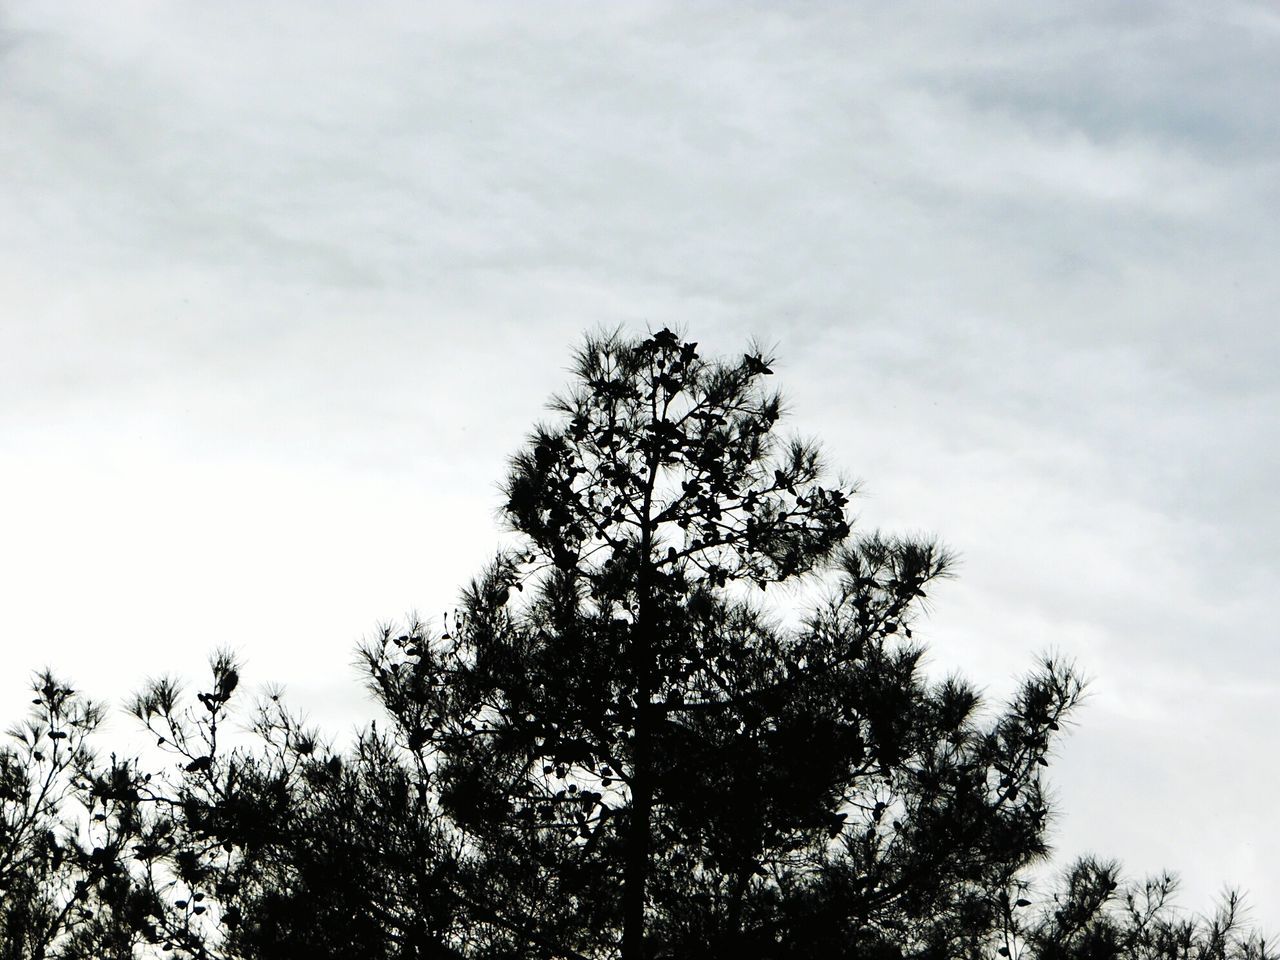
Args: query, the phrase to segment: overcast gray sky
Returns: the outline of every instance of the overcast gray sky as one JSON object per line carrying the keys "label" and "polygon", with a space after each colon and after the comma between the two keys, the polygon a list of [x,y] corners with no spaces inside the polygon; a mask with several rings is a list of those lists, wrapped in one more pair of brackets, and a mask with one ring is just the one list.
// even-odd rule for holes
{"label": "overcast gray sky", "polygon": [[1280,9],[1268,2],[664,5],[427,6],[419,3],[0,2],[0,664],[4,714],[16,720],[27,670],[49,663],[101,698],[120,698],[150,672],[194,675],[213,646],[230,645],[247,657],[249,680],[283,682],[312,716],[339,731],[367,715],[351,663],[354,643],[384,618],[441,612],[496,546],[497,481],[587,328],[680,326],[711,353],[740,351],[750,335],[777,345],[796,430],[823,438],[835,463],[865,481],[864,525],[936,533],[963,555],[959,579],[936,592],[926,634],[937,670],[961,668],[998,699],[1039,651],[1062,651],[1094,678],[1092,697],[1054,765],[1060,853],[1119,856],[1134,875],[1167,867],[1183,873],[1186,906],[1203,909],[1227,882],[1251,891],[1257,920],[1280,928],[1278,569],[1276,507],[1280,270]]}

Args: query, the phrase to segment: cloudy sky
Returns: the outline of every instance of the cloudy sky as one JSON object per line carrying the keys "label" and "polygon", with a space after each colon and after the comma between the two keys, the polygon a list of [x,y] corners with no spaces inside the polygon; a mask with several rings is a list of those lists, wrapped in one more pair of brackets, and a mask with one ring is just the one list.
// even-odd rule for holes
{"label": "cloudy sky", "polygon": [[586,329],[682,327],[711,353],[740,351],[751,335],[776,345],[795,430],[823,438],[833,461],[866,484],[858,509],[865,526],[937,533],[963,556],[959,579],[937,591],[927,628],[935,670],[963,669],[998,700],[1040,651],[1072,656],[1093,679],[1092,696],[1054,766],[1059,853],[1119,856],[1134,875],[1166,867],[1184,874],[1184,905],[1203,909],[1228,882],[1252,891],[1255,919],[1280,929],[1280,785],[1277,477],[1280,251],[1280,11],[1268,2],[669,5],[426,6],[418,3],[0,2],[0,695],[15,720],[28,670],[49,663],[98,697],[118,700],[150,673],[196,674],[210,649],[227,644],[247,658],[249,680],[282,681],[314,718],[339,731],[369,715],[351,666],[354,642],[411,609],[436,617],[496,545],[497,482]]}

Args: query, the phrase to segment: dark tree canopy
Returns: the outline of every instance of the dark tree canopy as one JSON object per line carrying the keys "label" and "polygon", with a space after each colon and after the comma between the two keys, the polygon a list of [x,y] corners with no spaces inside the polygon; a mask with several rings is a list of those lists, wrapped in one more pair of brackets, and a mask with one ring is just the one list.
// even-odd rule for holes
{"label": "dark tree canopy", "polygon": [[[975,694],[958,681],[932,686],[922,679],[909,623],[928,583],[946,572],[947,556],[935,544],[871,536],[850,540],[846,492],[825,479],[814,446],[775,439],[781,402],[761,387],[771,361],[754,352],[731,364],[702,360],[694,346],[664,331],[638,343],[615,338],[589,342],[579,354],[576,390],[553,404],[562,421],[540,429],[513,464],[507,511],[528,552],[501,557],[467,595],[452,632],[443,642],[419,637],[372,652],[369,664],[410,748],[422,751],[438,777],[444,810],[468,831],[475,862],[501,869],[513,903],[539,903],[521,923],[550,930],[586,956],[620,948],[624,957],[679,956],[697,949],[719,955],[827,956],[856,944],[905,939],[946,952],[965,927],[958,922],[1042,852],[1039,768],[1053,727],[1079,695],[1071,672],[1049,665],[1028,682],[1016,710],[990,728],[974,722]],[[780,627],[744,585],[761,587],[803,576],[821,564],[830,592],[799,628]]]}
{"label": "dark tree canopy", "polygon": [[[227,654],[214,657],[210,682],[190,699],[170,680],[151,682],[131,706],[156,743],[142,760],[99,762],[84,745],[101,714],[51,678],[15,748],[0,755],[0,957],[104,956],[458,958],[964,958],[1218,960],[1275,956],[1242,922],[1234,899],[1212,918],[1185,919],[1170,907],[1172,879],[1124,884],[1113,864],[1083,860],[1047,891],[1030,880],[1046,856],[1049,807],[1042,778],[1057,736],[1082,696],[1079,675],[1059,658],[1036,663],[1009,704],[993,711],[963,679],[931,679],[912,629],[929,588],[949,571],[950,556],[934,542],[850,530],[851,487],[829,477],[815,445],[779,437],[782,402],[766,385],[773,360],[756,349],[731,362],[709,359],[670,330],[644,338],[591,337],[578,352],[574,383],[512,462],[504,510],[517,541],[475,578],[442,624],[386,628],[360,651],[364,675],[384,713],[348,746],[335,749],[271,694],[259,703],[247,737],[227,725],[240,695],[238,666]],[[803,584],[804,615],[789,615],[773,604],[780,584]]]}

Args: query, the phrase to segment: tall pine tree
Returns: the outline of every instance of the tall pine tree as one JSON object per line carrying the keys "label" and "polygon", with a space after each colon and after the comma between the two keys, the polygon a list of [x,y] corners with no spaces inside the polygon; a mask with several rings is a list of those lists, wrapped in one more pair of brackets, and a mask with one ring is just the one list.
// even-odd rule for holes
{"label": "tall pine tree", "polygon": [[[505,513],[524,541],[473,584],[443,636],[415,634],[367,652],[376,687],[465,839],[475,897],[518,928],[588,957],[620,952],[624,960],[683,955],[858,956],[894,945],[943,956],[978,949],[1007,887],[1042,852],[1045,809],[1039,774],[1054,731],[1081,693],[1078,679],[1060,664],[1043,664],[1005,715],[986,725],[974,718],[978,696],[961,682],[927,683],[909,624],[930,583],[947,572],[948,556],[933,543],[851,533],[847,513],[850,490],[828,480],[814,445],[777,438],[782,402],[763,386],[772,360],[755,350],[732,362],[709,360],[669,330],[638,341],[616,336],[588,340],[578,354],[575,388],[552,403],[557,420],[538,429],[512,466]],[[816,575],[826,591],[804,623],[792,626],[768,612],[769,586]]]}

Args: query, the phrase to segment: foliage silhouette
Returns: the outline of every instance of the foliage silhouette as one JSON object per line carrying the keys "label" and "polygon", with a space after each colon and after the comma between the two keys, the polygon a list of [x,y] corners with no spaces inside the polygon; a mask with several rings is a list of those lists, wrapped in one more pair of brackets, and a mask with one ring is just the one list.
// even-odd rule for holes
{"label": "foliage silhouette", "polygon": [[[1045,859],[1048,804],[1042,780],[1055,739],[1082,696],[1080,677],[1058,658],[1038,662],[1008,704],[993,713],[961,678],[927,678],[913,625],[932,582],[947,575],[951,558],[935,542],[851,531],[848,486],[830,480],[814,444],[777,438],[782,402],[765,385],[773,360],[755,348],[731,363],[710,359],[666,329],[646,338],[593,337],[579,350],[573,386],[512,462],[504,510],[518,541],[476,577],[444,623],[386,627],[360,650],[362,672],[384,715],[338,750],[268,693],[237,733],[240,666],[227,653],[214,656],[207,688],[188,698],[173,680],[150,681],[130,706],[167,759],[98,762],[84,745],[101,713],[48,677],[18,747],[0,755],[4,834],[0,838],[0,957],[101,956],[459,958],[950,958],[1259,960],[1276,955],[1243,923],[1234,898],[1214,917],[1185,919],[1172,907],[1170,878],[1123,885],[1113,864],[1083,860],[1043,894],[1030,869]],[[790,618],[773,603],[781,585],[801,584],[784,598],[807,612]],[[35,756],[51,729],[69,734]]]}
{"label": "foliage silhouette", "polygon": [[46,671],[36,676],[30,688],[33,696],[26,721],[9,730],[9,743],[0,748],[0,959],[65,956],[130,956],[142,938],[153,899],[132,873],[129,845],[141,835],[137,766],[113,757],[104,763],[95,757],[88,742],[103,720],[103,709]]}
{"label": "foliage silhouette", "polygon": [[[539,429],[513,464],[506,510],[526,550],[501,556],[469,591],[446,639],[412,635],[367,652],[366,664],[408,747],[436,772],[444,811],[466,832],[471,856],[505,878],[507,904],[539,904],[519,915],[522,925],[555,930],[560,942],[587,956],[620,948],[623,958],[685,955],[695,949],[715,955],[854,956],[895,940],[947,951],[973,927],[964,921],[1043,851],[1039,770],[1054,728],[1079,698],[1080,684],[1070,671],[1049,663],[1029,679],[1012,710],[989,729],[973,719],[978,696],[957,680],[934,686],[923,681],[909,623],[926,586],[947,571],[947,554],[932,543],[868,536],[849,542],[845,491],[826,481],[814,446],[774,439],[781,401],[760,387],[772,360],[754,351],[732,364],[703,360],[692,345],[665,330],[646,340],[597,339],[580,350],[576,391],[553,402],[562,422]],[[831,574],[830,594],[797,630],[778,627],[740,585],[766,586],[803,576],[821,563]],[[552,891],[550,910],[536,891]]]}

